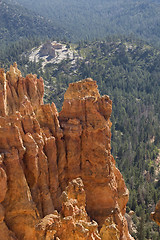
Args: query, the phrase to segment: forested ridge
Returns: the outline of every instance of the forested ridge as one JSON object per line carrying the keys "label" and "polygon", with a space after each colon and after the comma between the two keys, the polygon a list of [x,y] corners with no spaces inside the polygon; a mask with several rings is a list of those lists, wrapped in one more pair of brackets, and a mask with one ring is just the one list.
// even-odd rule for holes
{"label": "forested ridge", "polygon": [[139,38],[144,39],[153,43],[159,45],[160,33],[160,4],[158,0],[99,0],[100,1],[94,0],[58,0],[60,1],[52,0],[45,0],[47,1],[39,0],[35,1],[29,0],[15,0],[11,2],[16,2],[37,13],[51,20],[63,28],[70,33],[70,39],[76,41],[83,39],[93,39],[105,37],[109,34],[121,35],[126,34],[124,35],[134,34]]}
{"label": "forested ridge", "polygon": [[[111,119],[112,123],[112,153],[130,191],[130,197],[126,212],[132,210],[136,213],[133,217],[137,232],[133,233],[134,238],[141,240],[148,239],[159,240],[159,228],[150,219],[150,213],[154,208],[156,203],[160,197],[160,174],[159,170],[160,162],[159,158],[160,140],[160,128],[159,124],[160,120],[160,51],[144,42],[125,38],[108,38],[102,41],[96,41],[92,42],[82,41],[77,44],[68,44],[70,48],[74,49],[78,53],[81,58],[76,59],[74,64],[70,59],[64,60],[58,64],[48,64],[42,70],[42,62],[30,62],[22,54],[11,57],[11,51],[10,56],[11,61],[16,60],[23,73],[26,74],[32,72],[44,77],[46,89],[45,102],[54,102],[60,111],[63,100],[63,95],[70,82],[77,81],[87,77],[91,77],[97,81],[100,93],[109,95],[113,102],[113,110]],[[23,50],[22,43],[19,44]],[[9,60],[6,67],[10,65]],[[7,51],[3,54],[9,54]],[[4,60],[3,65],[6,65]]]}
{"label": "forested ridge", "polygon": [[57,24],[36,13],[16,4],[13,4],[13,1],[6,1],[0,0],[0,49],[4,49],[9,44],[17,41],[21,39],[41,38],[42,39],[49,37],[55,37],[53,38],[63,37],[67,34],[63,27],[60,28]]}

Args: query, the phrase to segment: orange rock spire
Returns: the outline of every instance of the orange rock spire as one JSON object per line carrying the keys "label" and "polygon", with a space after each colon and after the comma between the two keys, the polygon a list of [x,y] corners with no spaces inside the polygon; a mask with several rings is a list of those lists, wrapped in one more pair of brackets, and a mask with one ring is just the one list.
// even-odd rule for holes
{"label": "orange rock spire", "polygon": [[[44,84],[42,79],[37,79],[36,75],[28,75],[23,78],[15,63],[6,74],[0,69],[0,240],[24,239],[29,240],[50,239],[71,240],[75,239],[80,240],[100,239],[104,240],[111,239],[129,240],[133,239],[128,232],[127,222],[124,216],[127,201],[129,195],[122,176],[119,171],[115,166],[115,162],[111,153],[111,126],[110,117],[112,110],[112,103],[108,96],[101,97],[97,88],[96,82],[91,79],[87,79],[70,85],[64,97],[64,102],[62,110],[59,115],[54,103],[43,105]],[[97,226],[96,220],[99,224],[99,228],[103,226],[99,234]],[[89,215],[93,221],[90,220],[85,210],[85,206]]]}

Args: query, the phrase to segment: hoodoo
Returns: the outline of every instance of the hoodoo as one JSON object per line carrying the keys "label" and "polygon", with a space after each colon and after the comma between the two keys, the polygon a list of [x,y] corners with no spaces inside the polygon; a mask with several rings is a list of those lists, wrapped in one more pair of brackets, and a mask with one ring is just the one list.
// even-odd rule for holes
{"label": "hoodoo", "polygon": [[42,79],[37,79],[37,76],[31,74],[23,78],[15,63],[6,74],[4,70],[0,70],[0,239],[3,240],[23,239],[28,240],[44,239],[77,240],[107,240],[111,239],[122,240],[129,240],[133,239],[128,232],[127,222],[124,216],[128,199],[129,193],[125,185],[123,177],[115,165],[115,161],[111,153],[111,125],[110,118],[112,110],[112,102],[108,96],[100,96],[97,87],[96,82],[91,79],[87,79],[71,84],[65,94],[62,110],[59,114],[54,103],[50,104],[43,104],[44,85]]}

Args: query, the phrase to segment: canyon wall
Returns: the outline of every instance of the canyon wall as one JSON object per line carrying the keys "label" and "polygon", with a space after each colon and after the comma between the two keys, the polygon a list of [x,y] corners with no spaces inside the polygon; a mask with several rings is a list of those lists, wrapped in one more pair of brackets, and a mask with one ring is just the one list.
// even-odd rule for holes
{"label": "canyon wall", "polygon": [[37,79],[37,76],[31,74],[23,78],[16,64],[10,67],[10,71],[6,73],[1,68],[0,73],[0,240],[24,239],[28,240],[45,239],[68,240],[92,240],[96,239],[108,240],[112,239],[129,240],[133,239],[128,232],[127,222],[124,216],[129,194],[121,174],[115,165],[115,161],[111,153],[111,125],[110,118],[112,110],[112,103],[108,96],[101,97],[97,88],[96,82],[91,79],[86,79],[79,82],[70,84],[68,89],[65,94],[62,110],[59,114],[54,103],[43,105],[44,84],[42,79]]}

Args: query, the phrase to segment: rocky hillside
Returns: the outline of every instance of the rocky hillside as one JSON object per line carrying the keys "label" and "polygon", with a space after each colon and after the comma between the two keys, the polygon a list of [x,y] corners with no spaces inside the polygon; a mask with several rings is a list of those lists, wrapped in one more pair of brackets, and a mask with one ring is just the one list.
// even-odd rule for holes
{"label": "rocky hillside", "polygon": [[[28,75],[23,78],[15,63],[6,74],[1,69],[0,74],[0,190],[0,234],[1,240],[19,239],[24,239],[29,240],[34,239],[51,239],[70,240],[74,239],[89,240],[125,239],[129,240],[133,239],[128,232],[127,222],[124,216],[129,195],[122,176],[115,165],[115,161],[111,153],[111,126],[110,117],[112,110],[112,103],[108,96],[101,97],[97,88],[96,82],[91,79],[86,79],[76,83],[70,84],[65,96],[62,111],[58,114],[57,110],[54,103],[44,105],[43,101],[44,87],[42,78],[37,79],[36,75]],[[85,205],[90,218],[88,217],[85,209]],[[97,229],[99,223],[100,233]]]}

